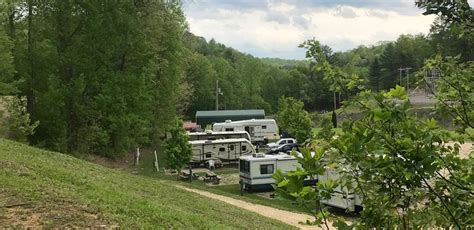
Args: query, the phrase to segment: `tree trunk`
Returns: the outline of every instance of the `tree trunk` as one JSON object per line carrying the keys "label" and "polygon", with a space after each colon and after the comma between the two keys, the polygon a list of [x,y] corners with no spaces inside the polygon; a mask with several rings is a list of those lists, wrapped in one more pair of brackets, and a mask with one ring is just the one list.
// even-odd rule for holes
{"label": "tree trunk", "polygon": [[32,115],[34,108],[35,98],[33,89],[35,76],[34,59],[33,48],[34,44],[33,37],[33,4],[32,0],[28,0],[27,2],[28,8],[28,38],[27,43],[29,67],[30,67],[29,76],[27,82],[27,87],[26,91],[27,103],[26,108],[27,106],[27,112]]}

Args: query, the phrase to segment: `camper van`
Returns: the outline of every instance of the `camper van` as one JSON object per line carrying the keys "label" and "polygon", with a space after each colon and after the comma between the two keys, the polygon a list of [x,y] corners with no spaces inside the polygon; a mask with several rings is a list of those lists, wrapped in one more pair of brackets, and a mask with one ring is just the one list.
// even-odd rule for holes
{"label": "camper van", "polygon": [[228,131],[226,132],[233,131],[244,131],[248,132],[251,138],[251,142],[259,144],[266,144],[270,140],[277,140],[281,137],[279,137],[278,127],[274,119],[253,119],[249,120],[233,121],[228,120],[222,123],[215,123],[213,126],[213,131],[221,131],[219,132]]}
{"label": "camper van", "polygon": [[242,138],[235,139],[230,139],[208,140],[198,140],[189,142],[192,146],[192,152],[193,154],[191,162],[192,163],[201,165],[206,163],[209,160],[214,159],[212,160],[218,159],[224,162],[234,162],[238,161],[239,157],[245,155],[250,155],[255,153],[255,149],[249,140]]}
{"label": "camper van", "polygon": [[231,139],[242,138],[246,139],[250,141],[251,140],[249,134],[245,131],[239,131],[221,132],[217,132],[210,130],[206,130],[206,132],[190,132],[188,133],[189,139],[189,141],[202,140],[210,140],[227,139]]}
{"label": "camper van", "polygon": [[240,157],[239,162],[239,172],[241,184],[244,190],[248,190],[265,189],[271,188],[271,185],[276,181],[272,178],[272,174],[278,169],[282,170],[283,173],[293,170],[300,166],[300,165],[295,157],[283,153],[274,155],[268,155],[261,153],[257,153],[248,156],[244,156]]}
{"label": "camper van", "polygon": [[[329,200],[321,200],[321,204],[322,203],[326,205],[340,208],[346,210],[350,212],[357,211],[362,209],[362,201],[359,195],[358,195],[353,191],[349,191],[339,186],[334,189],[334,192]],[[323,175],[318,176],[318,180],[322,182],[328,180],[336,180],[340,177],[336,170],[327,168]]]}

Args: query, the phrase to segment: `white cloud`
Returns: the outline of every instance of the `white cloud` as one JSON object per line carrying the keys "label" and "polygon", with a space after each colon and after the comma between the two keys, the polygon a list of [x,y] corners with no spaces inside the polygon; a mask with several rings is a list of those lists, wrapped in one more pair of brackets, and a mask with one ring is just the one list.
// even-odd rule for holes
{"label": "white cloud", "polygon": [[358,16],[358,15],[355,10],[351,7],[341,6],[337,6],[333,14],[336,16],[339,16],[345,18],[354,18]]}
{"label": "white cloud", "polygon": [[304,57],[304,50],[297,48],[298,44],[313,37],[330,46],[337,51],[354,48],[358,45],[370,45],[383,40],[394,40],[401,34],[427,33],[435,16],[422,16],[420,10],[413,5],[413,11],[419,11],[419,14],[404,14],[399,12],[374,8],[339,5],[330,8],[304,7],[294,4],[277,1],[267,1],[267,7],[255,7],[248,2],[247,8],[219,7],[214,8],[196,7],[185,7],[185,11],[191,32],[209,39],[213,38],[219,42],[244,52],[259,56],[264,56],[299,59]]}

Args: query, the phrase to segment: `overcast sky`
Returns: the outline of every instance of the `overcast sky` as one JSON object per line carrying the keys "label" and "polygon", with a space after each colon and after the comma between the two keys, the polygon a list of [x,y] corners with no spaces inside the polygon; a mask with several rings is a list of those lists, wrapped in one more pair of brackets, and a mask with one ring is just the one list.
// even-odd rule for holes
{"label": "overcast sky", "polygon": [[[191,32],[208,40],[213,38],[218,42],[258,57],[276,57],[290,59],[304,59],[304,50],[296,46],[302,42],[313,37],[337,51],[342,51],[354,48],[360,45],[371,45],[381,41],[395,40],[399,35],[404,34],[428,33],[431,24],[435,16],[423,16],[421,10],[415,7],[413,0],[279,0],[185,0],[183,7]],[[474,0],[468,0],[471,4]]]}

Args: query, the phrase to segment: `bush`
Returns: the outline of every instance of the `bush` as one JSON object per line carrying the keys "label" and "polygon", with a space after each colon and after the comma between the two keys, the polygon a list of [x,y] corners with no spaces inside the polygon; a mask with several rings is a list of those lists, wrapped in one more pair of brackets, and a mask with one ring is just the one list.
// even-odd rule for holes
{"label": "bush", "polygon": [[183,166],[190,162],[192,155],[191,145],[188,142],[188,136],[186,132],[182,126],[182,120],[176,119],[168,132],[167,138],[164,144],[164,150],[168,167],[177,170],[181,170]]}
{"label": "bush", "polygon": [[34,122],[31,121],[30,114],[26,110],[26,102],[24,99],[16,97],[9,97],[5,99],[6,103],[6,113],[2,115],[4,119],[5,125],[1,126],[5,127],[3,131],[6,138],[21,142],[27,142],[27,138],[34,133],[35,128],[37,127],[39,123],[38,121]]}

